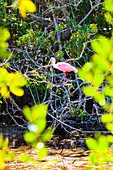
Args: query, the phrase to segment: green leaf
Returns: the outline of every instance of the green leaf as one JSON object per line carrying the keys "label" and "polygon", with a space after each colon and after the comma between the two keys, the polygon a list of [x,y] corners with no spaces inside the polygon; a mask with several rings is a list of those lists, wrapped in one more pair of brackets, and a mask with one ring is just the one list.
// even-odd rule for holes
{"label": "green leaf", "polygon": [[105,9],[111,12],[113,12],[113,1],[111,0],[105,0]]}
{"label": "green leaf", "polygon": [[107,137],[107,141],[111,143],[113,143],[113,136],[112,135],[108,135]]}
{"label": "green leaf", "polygon": [[97,150],[98,146],[98,144],[96,140],[92,138],[88,137],[86,140],[86,143],[89,149],[92,150]]}
{"label": "green leaf", "polygon": [[106,100],[104,94],[100,93],[98,93],[98,94],[94,96],[95,101],[101,105],[102,106],[106,106]]}
{"label": "green leaf", "polygon": [[[110,67],[110,63],[109,62],[106,58],[100,57],[100,54],[94,54],[92,57],[92,58],[94,65],[92,71],[93,69],[93,71],[95,75],[95,70],[99,70],[101,73],[102,75],[103,71],[105,72],[108,71]],[[106,56],[107,56],[107,55],[106,54]]]}
{"label": "green leaf", "polygon": [[31,113],[31,109],[27,106],[24,106],[23,111],[24,114],[27,119],[32,123],[34,119]]}
{"label": "green leaf", "polygon": [[6,150],[6,154],[7,154],[5,158],[7,162],[8,161],[14,161],[15,160],[15,156],[13,152],[13,151],[8,150],[7,152]]}
{"label": "green leaf", "polygon": [[89,154],[89,160],[93,165],[98,164],[98,155],[94,152],[93,152]]}
{"label": "green leaf", "polygon": [[101,134],[98,140],[98,149],[101,153],[105,153],[107,150],[109,146],[109,144],[106,136],[102,135]]}
{"label": "green leaf", "polygon": [[24,135],[24,138],[26,142],[31,143],[35,142],[36,140],[36,135],[34,133],[30,132],[26,132]]}
{"label": "green leaf", "polygon": [[90,86],[85,86],[83,89],[84,94],[88,96],[96,96],[98,94],[98,90],[94,87]]}
{"label": "green leaf", "polygon": [[10,86],[10,90],[14,95],[19,96],[19,97],[24,95],[24,90],[19,87],[15,86]]}
{"label": "green leaf", "polygon": [[32,109],[32,113],[33,117],[37,118],[35,119],[40,118],[46,118],[47,112],[47,105],[45,104],[41,104],[39,105],[35,105]]}
{"label": "green leaf", "polygon": [[30,162],[35,163],[37,161],[35,159],[31,158],[28,154],[24,153],[23,153],[19,155],[19,158],[21,162]]}
{"label": "green leaf", "polygon": [[0,92],[3,97],[9,98],[10,94],[7,87],[5,83],[3,83],[3,85],[1,87]]}
{"label": "green leaf", "polygon": [[46,126],[46,119],[42,118],[37,118],[39,119],[36,119],[35,123],[37,126],[37,134],[41,133],[45,128]]}
{"label": "green leaf", "polygon": [[92,84],[93,82],[93,86],[98,87],[101,85],[104,79],[104,77],[102,73],[99,69],[96,69],[94,74]]}
{"label": "green leaf", "polygon": [[82,69],[78,69],[78,73],[79,77],[83,79],[84,80],[89,81],[87,82],[92,83],[93,77],[91,72],[92,66],[93,68],[93,63],[92,62],[88,62],[86,63],[85,63]]}
{"label": "green leaf", "polygon": [[10,54],[10,52],[6,51],[8,47],[8,43],[6,41],[10,38],[10,34],[8,30],[8,29],[1,27],[0,28],[0,59],[2,57],[3,58],[7,58]]}
{"label": "green leaf", "polygon": [[2,148],[3,140],[3,136],[1,134],[0,136],[0,150]]}
{"label": "green leaf", "polygon": [[108,12],[107,11],[104,15],[105,18],[108,23],[111,24],[112,20],[113,20],[111,14]]}
{"label": "green leaf", "polygon": [[113,123],[108,123],[107,122],[106,127],[109,131],[113,132]]}
{"label": "green leaf", "polygon": [[46,129],[43,133],[41,139],[43,142],[47,142],[48,141],[52,138],[54,130],[53,132],[53,128],[49,127],[51,128]]}
{"label": "green leaf", "polygon": [[37,145],[38,156],[39,160],[43,160],[47,155],[47,150],[43,142],[38,142]]}
{"label": "green leaf", "polygon": [[102,115],[100,119],[102,123],[103,122],[105,123],[113,121],[113,114],[105,114],[103,115]]}
{"label": "green leaf", "polygon": [[103,93],[107,96],[113,97],[113,88],[107,85],[105,85],[103,89]]}
{"label": "green leaf", "polygon": [[99,56],[100,60],[103,58],[105,59],[105,57],[106,59],[110,51],[110,42],[108,38],[107,40],[107,38],[103,36],[99,36],[98,40],[92,41],[91,44],[93,49],[100,57]]}

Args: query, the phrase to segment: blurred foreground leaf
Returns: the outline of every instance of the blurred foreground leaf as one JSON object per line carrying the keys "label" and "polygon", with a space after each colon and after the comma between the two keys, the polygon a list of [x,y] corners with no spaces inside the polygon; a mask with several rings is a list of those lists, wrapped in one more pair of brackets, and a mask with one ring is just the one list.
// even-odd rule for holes
{"label": "blurred foreground leaf", "polygon": [[25,84],[27,83],[25,79],[21,74],[20,72],[13,73],[9,73],[5,68],[0,68],[0,92],[3,97],[9,98],[10,94],[10,91],[14,94],[18,96],[22,96],[24,94],[24,90],[20,87],[27,85]]}
{"label": "blurred foreground leaf", "polygon": [[0,28],[0,58],[5,58],[9,57],[10,53],[10,52],[7,51],[8,45],[8,43],[7,42],[10,37],[10,33],[9,33],[8,29],[1,27]]}
{"label": "blurred foreground leaf", "polygon": [[36,11],[36,7],[34,3],[30,0],[15,0],[13,4],[14,7],[18,5],[20,13],[23,18],[26,18],[27,16],[26,12],[27,13],[28,12],[32,13]]}

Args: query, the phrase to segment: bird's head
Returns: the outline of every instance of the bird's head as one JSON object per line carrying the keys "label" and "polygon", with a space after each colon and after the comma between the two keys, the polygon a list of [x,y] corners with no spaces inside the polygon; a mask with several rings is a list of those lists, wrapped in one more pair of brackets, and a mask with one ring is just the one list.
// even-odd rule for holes
{"label": "bird's head", "polygon": [[50,61],[53,66],[55,63],[55,58],[53,57],[51,57]]}
{"label": "bird's head", "polygon": [[[53,66],[55,63],[55,58],[53,57],[52,56],[49,62],[50,65],[50,62]],[[52,65],[50,68],[50,71],[52,71]]]}

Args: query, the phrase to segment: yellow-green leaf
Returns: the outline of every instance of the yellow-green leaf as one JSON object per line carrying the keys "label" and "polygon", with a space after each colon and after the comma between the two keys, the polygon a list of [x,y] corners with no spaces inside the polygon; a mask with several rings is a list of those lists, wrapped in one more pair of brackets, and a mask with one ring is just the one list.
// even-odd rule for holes
{"label": "yellow-green leaf", "polygon": [[113,136],[112,135],[108,135],[107,138],[108,142],[113,143]]}
{"label": "yellow-green leaf", "polygon": [[47,105],[45,104],[39,104],[41,105],[36,105],[33,107],[32,108],[32,113],[33,117],[38,118],[46,118],[47,112]]}
{"label": "yellow-green leaf", "polygon": [[46,126],[46,119],[42,117],[43,118],[39,118],[34,121],[34,122],[37,126],[37,134],[41,133],[45,128]]}
{"label": "yellow-green leaf", "polygon": [[113,20],[111,14],[108,12],[107,11],[104,15],[105,18],[108,23],[110,24],[112,21]]}
{"label": "yellow-green leaf", "polygon": [[105,123],[113,121],[113,114],[105,114],[101,116],[101,121]]}
{"label": "yellow-green leaf", "polygon": [[106,127],[109,131],[113,132],[113,123],[108,123],[107,122]]}
{"label": "yellow-green leaf", "polygon": [[51,128],[46,129],[43,133],[41,138],[43,142],[45,142],[49,141],[52,137],[54,131],[53,128],[49,127]]}
{"label": "yellow-green leaf", "polygon": [[47,150],[43,142],[38,142],[37,145],[38,156],[39,160],[43,160],[47,155]]}
{"label": "yellow-green leaf", "polygon": [[7,87],[5,83],[0,89],[0,92],[3,97],[9,98],[10,94],[10,92],[9,92]]}
{"label": "yellow-green leaf", "polygon": [[83,89],[84,94],[88,96],[96,96],[98,94],[98,90],[94,87],[90,86],[85,86]]}
{"label": "yellow-green leaf", "polygon": [[30,132],[26,132],[24,135],[24,138],[26,142],[32,143],[36,141],[36,135],[34,133]]}
{"label": "yellow-green leaf", "polygon": [[10,90],[14,95],[19,96],[23,96],[24,94],[24,90],[16,86],[10,86]]}
{"label": "yellow-green leaf", "polygon": [[113,97],[113,87],[111,87],[107,85],[105,86],[104,87],[103,92],[106,96],[110,96]]}
{"label": "yellow-green leaf", "polygon": [[97,150],[98,144],[96,140],[92,138],[88,137],[86,140],[86,143],[87,145],[90,150]]}
{"label": "yellow-green leaf", "polygon": [[27,106],[24,106],[23,111],[24,114],[27,119],[32,123],[35,118],[34,119],[31,113],[31,109]]}
{"label": "yellow-green leaf", "polygon": [[104,5],[105,3],[105,9],[111,12],[113,12],[113,1],[111,0],[105,0]]}
{"label": "yellow-green leaf", "polygon": [[93,77],[93,83],[92,81],[93,85],[93,86],[98,87],[102,84],[104,77],[102,73],[99,69],[96,69]]}

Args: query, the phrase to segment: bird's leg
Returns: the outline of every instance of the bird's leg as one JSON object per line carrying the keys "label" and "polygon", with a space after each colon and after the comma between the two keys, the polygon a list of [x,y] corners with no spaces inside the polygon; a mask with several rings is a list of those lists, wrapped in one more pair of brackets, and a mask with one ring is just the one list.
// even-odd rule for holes
{"label": "bird's leg", "polygon": [[65,83],[66,76],[66,72],[62,72],[64,73],[64,81]]}

